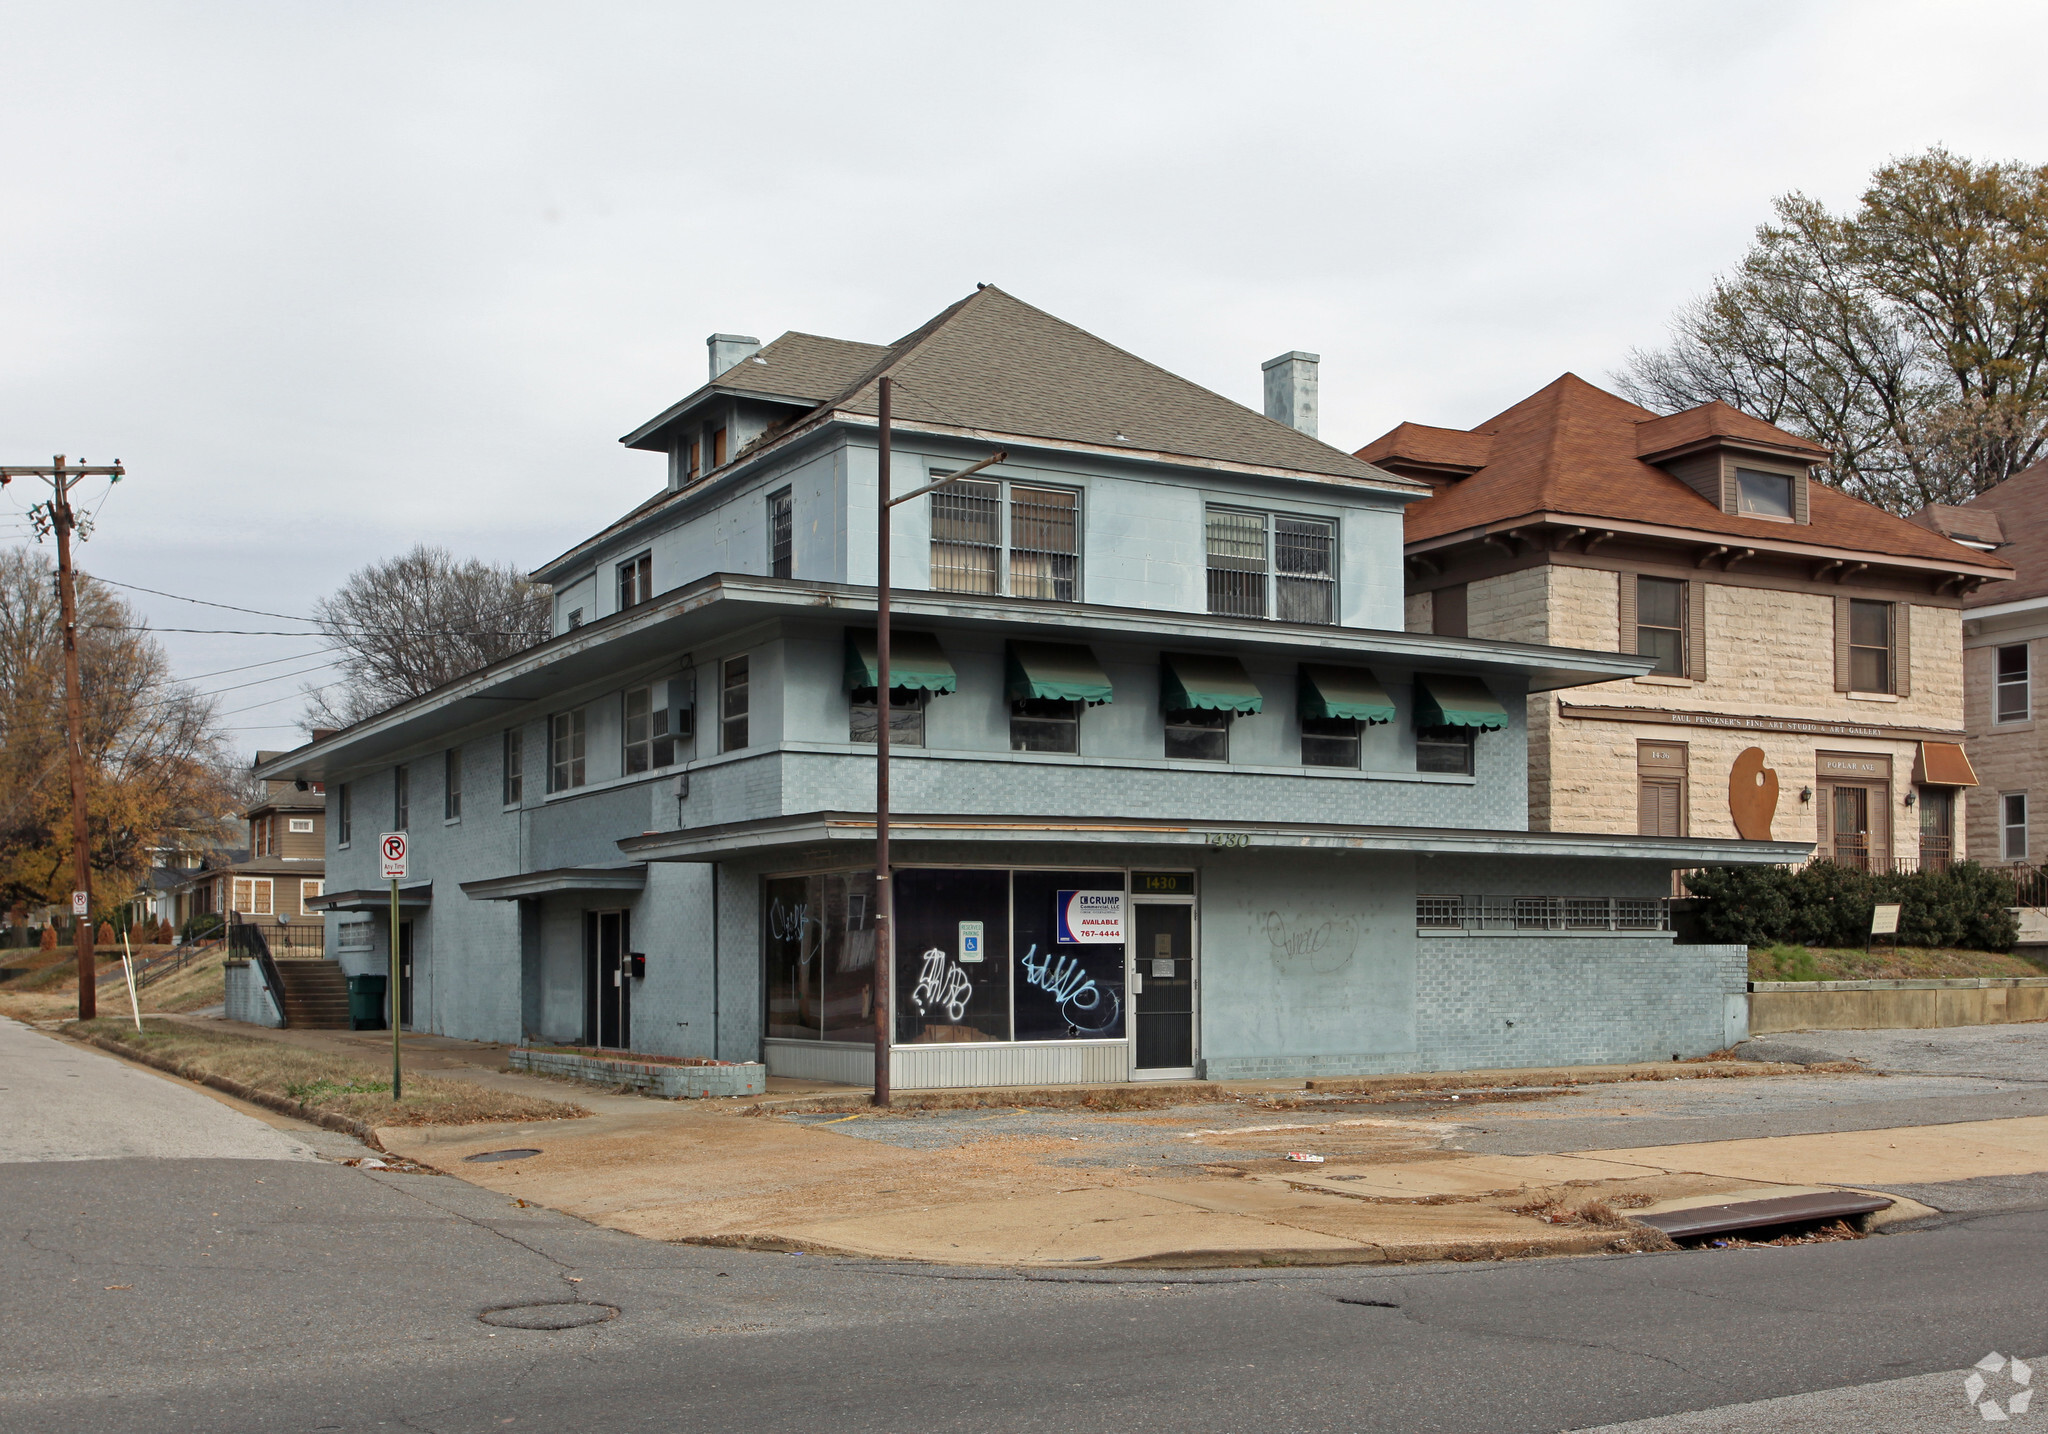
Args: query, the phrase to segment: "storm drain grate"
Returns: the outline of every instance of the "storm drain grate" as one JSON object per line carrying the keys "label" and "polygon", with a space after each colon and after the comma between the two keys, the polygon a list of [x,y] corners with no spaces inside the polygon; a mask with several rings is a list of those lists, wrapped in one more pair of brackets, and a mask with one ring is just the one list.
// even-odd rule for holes
{"label": "storm drain grate", "polygon": [[569,1302],[545,1302],[498,1307],[483,1311],[478,1317],[484,1323],[503,1328],[545,1331],[565,1330],[602,1323],[617,1317],[621,1311],[616,1307],[596,1302],[573,1301]]}
{"label": "storm drain grate", "polygon": [[492,1151],[475,1154],[464,1158],[466,1163],[483,1163],[515,1160],[537,1156],[543,1153],[538,1149],[522,1148]]}

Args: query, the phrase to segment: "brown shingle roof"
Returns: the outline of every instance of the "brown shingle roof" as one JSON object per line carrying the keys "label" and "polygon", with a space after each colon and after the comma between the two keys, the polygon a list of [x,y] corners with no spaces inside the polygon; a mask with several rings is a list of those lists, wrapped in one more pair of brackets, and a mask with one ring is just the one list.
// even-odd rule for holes
{"label": "brown shingle roof", "polygon": [[1908,520],[1944,536],[1967,543],[1981,543],[1996,547],[2007,542],[1998,513],[1990,509],[1946,504],[1930,504],[1911,516]]}
{"label": "brown shingle roof", "polygon": [[1417,485],[1199,386],[989,285],[976,291],[890,347],[888,355],[820,408],[867,415],[878,412],[878,379],[885,371],[897,381],[892,411],[899,422],[965,427],[1025,438],[1044,438],[1369,481],[1381,486],[1414,490]]}
{"label": "brown shingle roof", "polygon": [[1476,471],[1487,463],[1492,445],[1492,434],[1436,427],[1405,422],[1356,452],[1356,456],[1373,463],[1403,460],[1426,467]]}
{"label": "brown shingle roof", "polygon": [[1824,461],[1832,455],[1829,450],[1746,414],[1717,400],[1687,410],[1642,421],[1637,424],[1637,456],[1649,460],[1716,439],[1732,440],[1816,462]]}
{"label": "brown shingle roof", "polygon": [[[1649,411],[1568,374],[1470,431],[1491,438],[1486,465],[1471,476],[1449,484],[1406,510],[1406,541],[1415,543],[1542,513],[1593,520],[1680,528],[1747,539],[1764,546],[1790,542],[1983,568],[2003,566],[1996,558],[1969,549],[1819,482],[1810,485],[1809,524],[1800,526],[1726,514],[1677,478],[1640,458],[1643,428],[1655,424],[1652,452],[1669,451],[1673,435],[1690,434],[1677,447],[1715,435],[1714,429],[1735,426],[1725,414],[1712,414],[1680,426]],[[1737,441],[1772,442],[1776,447],[1819,454],[1812,444],[1749,418]],[[1361,456],[1388,458],[1390,434],[1359,451]]]}
{"label": "brown shingle roof", "polygon": [[1969,607],[2016,601],[2048,594],[2048,460],[2043,460],[2000,482],[1964,505],[1961,511],[1994,513],[2008,542],[1997,554],[2016,568],[2016,579],[1979,592],[1965,602]]}

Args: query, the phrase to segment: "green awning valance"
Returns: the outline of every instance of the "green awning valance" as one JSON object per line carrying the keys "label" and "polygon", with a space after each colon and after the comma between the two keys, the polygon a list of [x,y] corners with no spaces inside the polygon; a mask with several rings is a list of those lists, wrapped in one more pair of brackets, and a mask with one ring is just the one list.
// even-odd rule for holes
{"label": "green awning valance", "polygon": [[1376,677],[1366,669],[1303,663],[1298,670],[1299,716],[1314,719],[1349,718],[1368,724],[1386,724],[1394,721],[1395,707]]}
{"label": "green awning valance", "polygon": [[[957,691],[957,673],[932,634],[891,629],[891,691],[922,690],[938,695]],[[877,633],[873,630],[847,629],[846,634],[846,686],[851,692],[874,691],[878,684]]]}
{"label": "green awning valance", "polygon": [[1162,708],[1168,712],[1209,710],[1253,714],[1261,712],[1264,699],[1237,658],[1222,655],[1162,653]]}
{"label": "green awning valance", "polygon": [[1507,711],[1482,681],[1474,677],[1418,673],[1415,677],[1415,724],[1418,728],[1461,727],[1484,731],[1499,730],[1507,725]]}
{"label": "green awning valance", "polygon": [[1093,706],[1112,702],[1112,686],[1091,650],[1086,645],[1012,641],[1007,648],[1007,694],[1011,700],[1046,700],[1079,701]]}

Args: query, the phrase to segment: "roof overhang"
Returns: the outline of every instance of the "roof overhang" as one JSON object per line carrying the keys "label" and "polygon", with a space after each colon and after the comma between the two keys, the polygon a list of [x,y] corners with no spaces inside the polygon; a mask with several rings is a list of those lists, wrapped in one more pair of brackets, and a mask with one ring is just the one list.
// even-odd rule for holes
{"label": "roof overhang", "polygon": [[572,867],[526,872],[504,877],[460,883],[461,891],[472,900],[514,900],[575,893],[612,894],[631,894],[643,890],[646,882],[646,864],[636,863],[613,867]]}
{"label": "roof overhang", "polygon": [[[501,713],[674,658],[711,638],[758,622],[791,618],[871,625],[876,606],[873,588],[714,573],[680,589],[573,630],[261,765],[258,777],[320,780],[392,761]],[[1493,677],[1539,692],[1646,675],[1655,661],[1636,655],[1382,630],[1270,622],[1197,614],[1008,598],[900,591],[891,594],[893,621],[911,627],[1070,642],[1145,643],[1299,661],[1363,664]]]}
{"label": "roof overhang", "polygon": [[[907,844],[1000,845],[1039,840],[1062,847],[1146,847],[1181,853],[1226,848],[1390,852],[1475,856],[1600,857],[1644,861],[1671,868],[1729,864],[1774,865],[1803,861],[1812,851],[1812,843],[1560,833],[1267,822],[1158,821],[1139,819],[1022,819],[997,816],[912,816],[890,815],[891,848]],[[843,851],[849,859],[874,848],[874,815],[851,812],[814,813],[640,835],[618,841],[623,853],[649,861],[708,862],[787,851]]]}
{"label": "roof overhang", "polygon": [[[389,885],[380,887],[328,892],[319,897],[306,899],[303,904],[307,908],[328,911],[387,911],[392,900]],[[422,907],[432,904],[432,881],[399,884],[398,898],[401,909]]]}
{"label": "roof overhang", "polygon": [[1648,537],[1698,548],[1749,549],[1759,553],[1913,570],[1927,573],[1973,577],[1986,581],[2010,580],[2015,575],[2011,566],[1998,559],[1985,563],[1893,554],[1695,528],[1661,525],[1547,511],[1539,511],[1405,543],[1406,556],[1412,557],[1537,527],[1564,527],[1596,534]]}
{"label": "roof overhang", "polygon": [[1758,439],[1720,435],[1706,435],[1673,444],[1638,452],[1636,456],[1646,463],[1661,465],[1695,453],[1713,450],[1727,450],[1738,453],[1747,453],[1768,459],[1810,467],[1827,462],[1831,455],[1827,450],[1804,444],[1776,444]]}

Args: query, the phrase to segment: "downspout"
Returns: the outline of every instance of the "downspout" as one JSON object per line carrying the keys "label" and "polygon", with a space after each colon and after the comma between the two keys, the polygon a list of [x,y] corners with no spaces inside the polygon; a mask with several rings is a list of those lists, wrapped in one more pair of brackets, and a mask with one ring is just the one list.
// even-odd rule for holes
{"label": "downspout", "polygon": [[711,945],[713,1000],[713,1060],[719,1059],[720,1009],[720,983],[719,972],[720,960],[719,931],[719,865],[714,862],[710,868],[712,878],[711,895]]}

